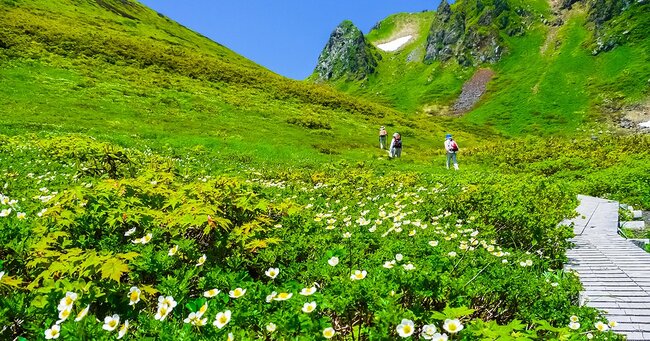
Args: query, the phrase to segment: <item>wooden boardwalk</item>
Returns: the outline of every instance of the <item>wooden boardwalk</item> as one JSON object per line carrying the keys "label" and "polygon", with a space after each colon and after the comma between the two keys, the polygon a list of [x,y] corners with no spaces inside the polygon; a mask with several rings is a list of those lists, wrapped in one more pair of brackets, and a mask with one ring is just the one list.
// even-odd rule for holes
{"label": "wooden boardwalk", "polygon": [[572,240],[576,246],[567,252],[569,260],[566,268],[577,270],[585,290],[581,294],[581,302],[589,306],[602,310],[609,320],[618,322],[615,332],[626,334],[629,340],[650,340],[650,254],[617,234],[618,214],[618,202],[587,196],[579,196],[580,205],[577,209],[579,217],[564,223],[574,223],[575,238]]}

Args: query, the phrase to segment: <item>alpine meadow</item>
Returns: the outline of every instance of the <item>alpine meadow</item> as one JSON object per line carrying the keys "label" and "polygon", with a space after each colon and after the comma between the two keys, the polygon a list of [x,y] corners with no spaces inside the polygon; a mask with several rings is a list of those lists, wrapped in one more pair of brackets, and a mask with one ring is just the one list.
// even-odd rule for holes
{"label": "alpine meadow", "polygon": [[[307,80],[291,80],[269,70],[134,0],[0,0],[0,340],[399,340],[650,340],[650,272],[641,258],[606,256],[617,266],[576,262],[571,250],[590,249],[586,262],[602,260],[605,253],[575,232],[582,219],[589,230],[601,222],[576,211],[588,195],[620,203],[609,217],[616,230],[602,239],[632,244],[632,238],[650,253],[650,195],[650,2],[646,0],[483,0],[431,1],[436,11],[393,14],[365,33],[347,19],[334,29]],[[632,275],[638,288],[611,289],[610,269]],[[621,221],[634,220],[642,228],[618,230]],[[379,146],[380,126],[387,132],[385,149]],[[632,291],[633,302],[615,299]],[[580,273],[598,268],[594,278]],[[612,306],[597,306],[598,297]]]}

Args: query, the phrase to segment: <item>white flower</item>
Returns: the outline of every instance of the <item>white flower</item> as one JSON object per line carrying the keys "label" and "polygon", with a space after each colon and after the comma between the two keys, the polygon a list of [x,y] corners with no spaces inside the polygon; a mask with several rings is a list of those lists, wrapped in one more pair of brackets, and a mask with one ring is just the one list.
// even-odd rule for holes
{"label": "white flower", "polygon": [[556,282],[552,282],[554,283],[551,283],[552,288],[553,287],[556,287],[560,284]]}
{"label": "white flower", "polygon": [[431,339],[433,341],[446,341],[448,340],[448,336],[447,335],[443,333],[443,334],[435,333]]}
{"label": "white flower", "polygon": [[224,311],[226,312],[219,312],[216,317],[215,322],[214,320],[213,325],[219,327],[217,328],[221,329],[230,321],[231,317],[231,311],[229,310]]}
{"label": "white flower", "polygon": [[399,262],[402,261],[403,257],[403,255],[399,253],[395,255],[395,260]]}
{"label": "white flower", "polygon": [[171,309],[175,308],[177,304],[177,303],[173,298],[172,296],[166,296],[166,297],[161,295],[158,299],[158,304],[159,306],[165,304]]}
{"label": "white flower", "polygon": [[227,337],[227,341],[234,341],[234,336],[232,332],[228,334]]}
{"label": "white flower", "polygon": [[120,318],[117,314],[112,315],[114,316],[106,316],[104,320],[104,324],[102,328],[105,330],[109,331],[113,331],[118,327]]}
{"label": "white flower", "polygon": [[438,241],[434,240],[430,241],[429,240],[428,244],[433,247],[436,247],[439,243]]}
{"label": "white flower", "polygon": [[415,236],[417,232],[415,229],[413,231],[412,229],[409,233],[409,236]]}
{"label": "white flower", "polygon": [[60,335],[60,326],[57,324],[56,324],[51,327],[51,328],[46,330],[45,333],[45,338],[48,339],[57,339]]}
{"label": "white flower", "polygon": [[527,266],[526,262],[522,261],[520,261],[519,265],[522,267],[526,267]]}
{"label": "white flower", "polygon": [[134,227],[130,229],[124,233],[124,236],[129,236],[136,232],[136,227]]}
{"label": "white flower", "polygon": [[266,329],[268,332],[273,333],[277,328],[277,326],[273,323],[271,322],[267,324]]}
{"label": "white flower", "polygon": [[452,320],[450,319],[446,319],[444,323],[443,328],[444,329],[448,332],[454,334],[461,331],[464,327],[462,323],[457,319]]}
{"label": "white flower", "polygon": [[211,289],[206,291],[203,293],[204,297],[211,298],[219,294],[220,292],[220,290],[216,289]]}
{"label": "white flower", "polygon": [[533,264],[532,260],[528,259],[527,261],[526,259],[526,265],[528,266],[532,266]]}
{"label": "white flower", "polygon": [[137,304],[140,300],[140,298],[141,290],[138,288],[134,286],[135,287],[131,287],[129,293],[129,301],[130,299],[129,305],[133,305]]}
{"label": "white flower", "polygon": [[[289,293],[283,292],[278,294],[272,299],[278,301],[283,301],[287,300],[291,298],[293,294],[291,293]],[[268,300],[268,297],[267,298]]]}
{"label": "white flower", "polygon": [[178,245],[174,245],[168,252],[168,256],[173,256],[177,253],[179,248]]}
{"label": "white flower", "polygon": [[17,212],[17,218],[21,220],[25,219],[26,215],[26,213],[22,212]]}
{"label": "white flower", "polygon": [[56,324],[59,324],[64,321],[70,316],[71,312],[71,307],[68,307],[68,308],[61,310],[58,315],[59,319]]}
{"label": "white flower", "polygon": [[448,253],[448,256],[451,257],[456,257],[457,255],[457,253],[453,251],[452,251]]}
{"label": "white flower", "polygon": [[339,261],[339,258],[335,256],[331,257],[328,261],[328,264],[333,267],[337,265],[338,265]]}
{"label": "white flower", "polygon": [[137,238],[131,241],[134,244],[141,244],[142,242],[142,238]]}
{"label": "white flower", "polygon": [[193,312],[189,314],[189,315],[184,321],[184,323],[188,323],[197,326],[202,326],[206,324],[207,320],[207,318],[200,318],[203,316],[198,313]]}
{"label": "white flower", "polygon": [[336,334],[335,330],[331,327],[330,327],[323,329],[323,335],[326,339],[330,339]]}
{"label": "white flower", "polygon": [[[208,302],[206,302],[198,309],[200,310],[196,312],[196,316],[200,318],[201,317],[207,312],[208,306]],[[204,323],[200,325],[204,325],[206,323]]]}
{"label": "white flower", "polygon": [[586,335],[587,339],[591,340],[592,338],[593,340],[593,334],[591,333],[587,333]]}
{"label": "white flower", "polygon": [[579,320],[579,319],[576,315],[572,315],[570,318],[570,321],[573,322],[578,322]]}
{"label": "white flower", "polygon": [[429,340],[433,338],[437,331],[435,325],[431,324],[427,325],[424,325],[422,328],[421,336],[425,339]]}
{"label": "white flower", "polygon": [[570,329],[575,330],[579,329],[580,327],[580,323],[576,322],[570,322],[568,326]]}
{"label": "white flower", "polygon": [[403,319],[400,324],[396,327],[396,331],[397,331],[400,337],[405,338],[410,336],[414,333],[415,329],[413,321],[407,319]]}
{"label": "white flower", "polygon": [[414,270],[415,268],[416,267],[412,264],[411,263],[403,265],[403,268],[407,271]]}
{"label": "white flower", "polygon": [[0,281],[5,274],[5,272],[4,271],[0,271]]}
{"label": "white flower", "polygon": [[305,313],[309,313],[313,312],[317,305],[315,301],[313,301],[311,302],[305,303],[302,308],[302,311]]}
{"label": "white flower", "polygon": [[343,238],[351,238],[352,234],[350,232],[346,232],[343,234]]}
{"label": "white flower", "polygon": [[77,300],[78,296],[76,293],[72,292],[67,292],[65,297],[61,299],[59,304],[58,306],[58,310],[61,311],[67,309],[72,309],[73,303]]}
{"label": "white flower", "polygon": [[395,261],[393,260],[389,261],[386,261],[383,266],[385,268],[389,269],[394,267]]}
{"label": "white flower", "polygon": [[278,269],[280,268],[269,268],[266,272],[265,270],[265,274],[272,279],[275,279],[278,275],[280,270]]}
{"label": "white flower", "polygon": [[605,323],[598,321],[600,322],[595,323],[595,327],[598,331],[603,332],[609,330],[609,326],[607,324],[603,324]]}
{"label": "white flower", "polygon": [[507,259],[503,259],[502,262],[503,264],[507,264],[508,262],[508,260]]}
{"label": "white flower", "polygon": [[10,212],[11,214],[12,209],[10,208],[8,209],[4,209],[1,211],[0,212],[0,217],[5,217],[9,216]]}
{"label": "white flower", "polygon": [[90,305],[87,306],[87,307],[80,311],[77,315],[75,319],[77,322],[82,320],[87,314],[89,310]]}
{"label": "white flower", "polygon": [[156,320],[160,320],[160,321],[164,320],[171,311],[172,310],[169,306],[168,304],[159,304],[158,307],[157,312],[154,317]]}
{"label": "white flower", "polygon": [[147,235],[141,238],[141,242],[142,244],[146,244],[151,241],[152,237],[152,235],[153,234],[149,233]]}
{"label": "white flower", "polygon": [[198,260],[196,266],[196,267],[201,266],[204,264],[207,258],[205,254],[203,254]]}
{"label": "white flower", "polygon": [[351,280],[355,281],[356,280],[361,280],[365,278],[367,274],[368,273],[364,270],[355,270],[355,272],[350,276]]}
{"label": "white flower", "polygon": [[129,326],[129,321],[127,320],[125,320],[123,324],[120,328],[118,332],[118,336],[117,339],[120,339],[125,336],[128,330]]}
{"label": "white flower", "polygon": [[269,303],[277,296],[277,292],[273,291],[272,293],[266,296],[266,302]]}
{"label": "white flower", "polygon": [[246,293],[246,289],[238,288],[234,289],[229,292],[229,296],[236,299],[241,297]]}
{"label": "white flower", "polygon": [[317,289],[316,287],[312,287],[310,288],[303,288],[299,294],[305,296],[309,296],[313,294],[317,291]]}
{"label": "white flower", "polygon": [[609,321],[608,325],[610,326],[608,327],[614,328],[619,324],[615,321]]}

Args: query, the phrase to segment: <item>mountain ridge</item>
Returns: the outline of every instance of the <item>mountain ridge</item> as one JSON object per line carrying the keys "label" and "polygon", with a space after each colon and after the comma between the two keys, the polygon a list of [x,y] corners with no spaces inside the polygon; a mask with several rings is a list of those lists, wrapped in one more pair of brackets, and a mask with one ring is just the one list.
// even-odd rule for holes
{"label": "mountain ridge", "polygon": [[[460,120],[466,124],[487,122],[510,135],[522,133],[569,133],[582,124],[604,119],[617,125],[616,116],[608,108],[612,100],[618,108],[645,101],[650,95],[650,86],[641,80],[650,78],[648,51],[650,47],[648,36],[650,4],[646,1],[583,0],[556,4],[546,0],[521,1],[517,0],[461,0],[451,5],[442,1],[439,11],[427,14],[413,13],[391,16],[378,24],[366,36],[371,43],[376,44],[378,35],[384,38],[399,30],[396,20],[418,22],[420,41],[411,42],[396,51],[380,51],[382,58],[374,72],[362,80],[335,80],[328,82],[337,89],[408,112],[424,113],[436,116],[453,114],[452,106],[458,99],[464,83],[481,67],[491,67],[496,73],[481,100]],[[570,94],[571,100],[562,100],[562,105],[549,105],[558,101],[559,94]],[[506,104],[513,95],[521,100],[514,105]],[[526,126],[543,124],[549,129],[531,129]],[[552,82],[547,77],[551,71],[558,79]],[[518,86],[536,80],[529,88]],[[552,90],[551,84],[561,87],[561,91]],[[549,82],[549,87],[539,88],[544,82]],[[543,117],[556,117],[548,122]]]}

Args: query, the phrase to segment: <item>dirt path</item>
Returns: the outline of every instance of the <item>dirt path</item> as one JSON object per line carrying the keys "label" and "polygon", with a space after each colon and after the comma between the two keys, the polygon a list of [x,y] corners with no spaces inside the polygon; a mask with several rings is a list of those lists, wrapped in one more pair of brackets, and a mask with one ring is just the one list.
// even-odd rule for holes
{"label": "dirt path", "polygon": [[476,71],[472,78],[463,85],[463,89],[452,110],[456,114],[462,114],[472,109],[472,108],[480,99],[485,92],[487,87],[487,83],[491,80],[495,73],[490,69],[484,68]]}

